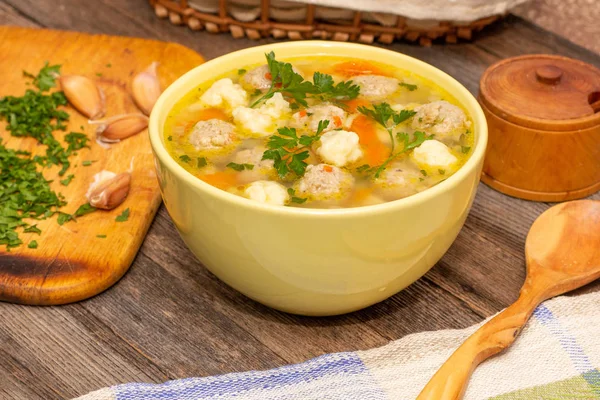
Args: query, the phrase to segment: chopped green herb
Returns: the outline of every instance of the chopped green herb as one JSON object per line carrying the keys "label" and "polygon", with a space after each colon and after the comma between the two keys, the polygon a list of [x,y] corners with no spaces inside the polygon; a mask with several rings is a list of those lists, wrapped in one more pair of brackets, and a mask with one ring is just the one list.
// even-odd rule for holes
{"label": "chopped green herb", "polygon": [[172,141],[173,137],[172,136],[168,136],[167,140],[170,141]]}
{"label": "chopped green herb", "polygon": [[471,133],[471,130],[469,129],[467,129],[465,133],[466,135],[467,133],[467,135]]}
{"label": "chopped green herb", "polygon": [[32,249],[36,249],[38,246],[38,244],[36,240],[33,240],[29,242],[28,247],[28,248]]}
{"label": "chopped green herb", "polygon": [[65,186],[68,186],[70,182],[71,182],[75,175],[71,174],[67,176],[68,177],[60,181],[60,183]]}
{"label": "chopped green herb", "polygon": [[5,245],[8,250],[23,244],[16,230],[20,227],[26,227],[24,231],[40,233],[36,225],[30,226],[22,220],[26,218],[45,219],[50,217],[56,213],[58,209],[66,204],[62,195],[58,194],[51,189],[49,183],[37,169],[37,161],[32,158],[29,152],[7,149],[3,144],[0,137],[0,246]]}
{"label": "chopped green herb", "polygon": [[402,87],[405,87],[407,90],[412,91],[416,90],[418,87],[417,85],[405,83],[406,82],[401,82],[398,84]]}
{"label": "chopped green herb", "polygon": [[103,239],[107,237],[107,235],[103,234],[99,234],[95,236],[98,238],[102,238]]}
{"label": "chopped green herb", "polygon": [[115,221],[118,222],[124,222],[128,220],[130,213],[130,209],[128,208],[126,208],[120,215],[116,217]]}
{"label": "chopped green herb", "polygon": [[470,146],[461,146],[461,152],[464,154],[468,154],[471,148]]}
{"label": "chopped green herb", "polygon": [[95,211],[98,209],[92,206],[88,203],[85,203],[78,208],[74,214],[75,217],[79,217]]}
{"label": "chopped green herb", "polygon": [[112,64],[111,63],[107,63],[106,66],[108,68],[112,67]]}
{"label": "chopped green herb", "polygon": [[60,74],[61,65],[56,65],[50,66],[46,60],[45,64],[36,76],[25,71],[23,71],[23,76],[33,79],[33,84],[42,92],[48,91],[56,86],[56,80]]}
{"label": "chopped green herb", "polygon": [[37,233],[39,236],[41,233],[41,231],[38,227],[37,229],[37,224],[30,226],[24,229],[23,232],[28,233]]}
{"label": "chopped green herb", "polygon": [[246,73],[248,71],[245,69],[238,69],[237,73],[239,74],[237,75],[242,75]]}
{"label": "chopped green herb", "polygon": [[178,158],[183,162],[187,163],[192,160],[191,159],[188,155],[183,155]]}
{"label": "chopped green herb", "polygon": [[258,96],[262,94],[263,93],[260,89],[256,89],[253,93],[252,96]]}
{"label": "chopped green herb", "polygon": [[366,164],[360,166],[355,170],[360,173],[363,172],[368,171],[371,167],[370,165]]}
{"label": "chopped green herb", "polygon": [[295,196],[295,190],[292,188],[288,188],[287,193],[291,196],[290,199],[290,200],[292,203],[301,204],[307,201],[307,198],[303,198]]}
{"label": "chopped green herb", "polygon": [[423,177],[419,177],[419,181],[423,182],[425,179]]}
{"label": "chopped green herb", "polygon": [[93,162],[96,162],[96,160],[85,160],[83,161],[82,162],[82,166],[91,166]]}
{"label": "chopped green herb", "polygon": [[422,169],[421,168],[420,173],[424,176],[428,176],[427,171]]}
{"label": "chopped green herb", "polygon": [[97,71],[96,76],[101,77],[103,76],[102,73],[98,72]]}
{"label": "chopped green herb", "polygon": [[441,175],[445,175],[445,172],[447,172],[443,169],[438,169],[438,171]]}
{"label": "chopped green herb", "polygon": [[45,156],[34,156],[35,161],[42,166],[61,165],[60,176],[64,174],[70,165],[68,158],[77,150],[87,146],[88,137],[81,133],[72,133],[65,135],[65,141],[70,144],[66,150],[58,140],[54,139],[53,132],[57,130],[66,131],[69,114],[58,108],[66,105],[67,101],[63,92],[56,92],[49,94],[43,93],[56,86],[55,80],[60,70],[60,65],[48,66],[47,62],[37,76],[24,72],[24,76],[32,78],[35,85],[40,91],[28,89],[22,97],[11,96],[0,97],[0,120],[7,120],[6,128],[14,137],[31,137],[47,147]]}
{"label": "chopped green herb", "polygon": [[225,166],[227,167],[236,170],[236,171],[251,170],[255,167],[254,166],[253,164],[240,164],[232,162],[229,163]]}
{"label": "chopped green herb", "polygon": [[268,149],[263,153],[262,160],[270,159],[274,161],[274,166],[281,178],[285,177],[288,173],[292,172],[299,176],[303,176],[308,165],[305,161],[309,156],[308,148],[314,143],[319,140],[322,133],[329,125],[328,119],[319,121],[317,132],[313,136],[305,135],[298,137],[295,128],[284,127],[277,130],[277,135],[270,136],[267,145]]}
{"label": "chopped green herb", "polygon": [[206,166],[207,165],[207,161],[205,157],[198,157],[197,160],[197,168],[201,168]]}
{"label": "chopped green herb", "polygon": [[62,212],[58,212],[58,216],[57,221],[59,225],[63,225],[65,223],[69,221],[74,220],[74,218],[72,215]]}

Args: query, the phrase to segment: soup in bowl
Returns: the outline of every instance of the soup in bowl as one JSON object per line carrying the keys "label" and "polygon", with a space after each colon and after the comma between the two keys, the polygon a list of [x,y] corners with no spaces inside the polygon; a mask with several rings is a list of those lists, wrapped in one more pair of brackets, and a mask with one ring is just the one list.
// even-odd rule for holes
{"label": "soup in bowl", "polygon": [[235,289],[264,304],[288,312],[309,315],[333,315],[360,309],[393,295],[419,278],[439,260],[460,231],[475,195],[487,139],[487,127],[481,109],[471,94],[455,80],[430,65],[398,53],[364,45],[309,41],[260,46],[236,52],[205,63],[180,78],[162,94],[151,115],[149,129],[164,202],[186,244],[209,270]]}

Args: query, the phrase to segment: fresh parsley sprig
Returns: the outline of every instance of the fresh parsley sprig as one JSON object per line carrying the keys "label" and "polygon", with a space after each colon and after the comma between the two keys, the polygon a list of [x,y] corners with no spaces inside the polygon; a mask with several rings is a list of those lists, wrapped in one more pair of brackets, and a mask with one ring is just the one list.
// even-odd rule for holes
{"label": "fresh parsley sprig", "polygon": [[284,179],[291,171],[298,176],[303,176],[308,165],[305,161],[309,156],[308,148],[313,144],[319,140],[323,132],[329,125],[329,120],[319,120],[317,132],[313,135],[306,135],[298,136],[295,128],[284,127],[277,130],[277,134],[270,137],[267,146],[268,150],[263,153],[262,159],[267,160],[269,159],[274,161],[274,166],[279,176]]}
{"label": "fresh parsley sprig", "polygon": [[266,53],[267,64],[271,81],[271,85],[267,92],[253,103],[250,107],[254,107],[262,102],[272,98],[274,94],[279,92],[286,96],[293,98],[295,102],[303,106],[309,106],[306,100],[309,95],[317,96],[323,101],[333,101],[350,100],[356,98],[361,88],[350,81],[341,82],[334,84],[333,78],[329,75],[318,72],[313,73],[313,82],[307,81],[299,74],[294,71],[293,67],[290,63],[277,61],[274,52]]}
{"label": "fresh parsley sprig", "polygon": [[[390,137],[391,143],[391,151],[394,152],[395,144],[393,133],[393,128],[416,114],[416,112],[411,110],[401,110],[399,113],[392,109],[388,103],[382,101],[382,103],[373,105],[372,109],[365,106],[358,107],[358,111],[368,117],[374,120],[386,129]],[[391,118],[393,125],[388,124]]]}
{"label": "fresh parsley sprig", "polygon": [[421,145],[424,141],[432,139],[434,135],[427,135],[426,133],[419,131],[415,131],[413,134],[413,138],[411,141],[409,133],[397,133],[397,137],[399,142],[403,144],[403,148],[397,152],[390,155],[375,171],[374,177],[378,179],[380,175],[391,162],[399,156],[412,150]]}

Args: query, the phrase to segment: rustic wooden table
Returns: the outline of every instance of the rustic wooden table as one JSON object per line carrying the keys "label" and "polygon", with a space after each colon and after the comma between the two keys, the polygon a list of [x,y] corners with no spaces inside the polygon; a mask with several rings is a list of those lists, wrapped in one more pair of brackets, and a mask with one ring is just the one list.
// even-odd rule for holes
{"label": "rustic wooden table", "polygon": [[[396,296],[360,312],[332,318],[312,318],[289,315],[269,309],[248,299],[220,282],[198,262],[181,241],[165,209],[161,208],[131,269],[121,281],[104,293],[84,302],[60,307],[32,307],[0,303],[0,399],[58,399],[74,397],[104,386],[133,381],[160,382],[171,379],[274,367],[302,361],[324,353],[373,348],[414,332],[467,327],[497,312],[515,300],[525,275],[523,250],[525,237],[531,223],[548,205],[509,198],[481,184],[474,206],[464,228],[455,243],[439,263],[423,278]],[[65,0],[0,0],[0,23],[152,38],[178,42],[193,48],[209,59],[234,50],[264,43],[194,32],[155,18],[145,0],[107,0],[89,1]],[[487,66],[502,58],[529,53],[555,53],[577,58],[600,67],[600,57],[518,18],[510,17],[477,36],[477,42],[424,48],[406,44],[394,44],[391,48],[429,62],[454,76],[473,92],[477,93],[479,77]],[[596,283],[583,290],[600,290],[600,284]]]}

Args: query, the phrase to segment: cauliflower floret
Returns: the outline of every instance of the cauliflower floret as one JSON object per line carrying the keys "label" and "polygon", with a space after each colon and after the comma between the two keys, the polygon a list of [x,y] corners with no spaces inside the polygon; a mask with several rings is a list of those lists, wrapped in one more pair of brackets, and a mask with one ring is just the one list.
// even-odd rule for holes
{"label": "cauliflower floret", "polygon": [[457,162],[457,158],[453,155],[445,144],[437,140],[428,140],[413,150],[413,158],[418,165],[440,168],[447,168]]}
{"label": "cauliflower floret", "polygon": [[273,97],[267,100],[264,104],[257,108],[241,107],[235,108],[232,113],[234,120],[246,130],[254,134],[261,136],[268,136],[274,133],[277,127],[276,120],[282,118],[285,114],[289,114],[291,110],[289,104],[280,93],[276,93]]}
{"label": "cauliflower floret", "polygon": [[294,120],[294,125],[297,127],[301,127],[305,125],[312,131],[316,132],[320,121],[325,120],[329,121],[328,127],[324,129],[324,132],[334,129],[342,127],[346,120],[346,112],[339,107],[331,105],[317,105],[296,113],[292,116]]}
{"label": "cauliflower floret", "polygon": [[258,202],[274,205],[285,205],[289,198],[289,195],[286,188],[282,185],[276,182],[270,181],[256,181],[247,186],[244,192],[247,197]]}
{"label": "cauliflower floret", "polygon": [[[271,81],[269,69],[266,64],[251,70],[244,74],[241,80],[244,85],[252,88],[261,90],[265,90],[269,89],[271,85]],[[301,75],[303,74],[297,68],[293,66],[293,71]]]}
{"label": "cauliflower floret", "polygon": [[412,127],[417,130],[425,130],[436,135],[437,139],[455,138],[459,137],[466,129],[470,127],[470,122],[461,108],[445,101],[437,101],[417,107],[415,110],[417,112],[413,118]]}
{"label": "cauliflower floret", "polygon": [[248,105],[248,96],[246,91],[238,84],[234,84],[232,80],[228,78],[224,78],[215,82],[200,98],[200,100],[203,104],[214,107],[221,106],[224,102],[232,108]]}
{"label": "cauliflower floret", "polygon": [[189,139],[190,143],[198,150],[217,149],[222,148],[234,142],[236,138],[235,135],[235,126],[230,123],[217,119],[210,119],[210,120],[198,122],[194,127]]}
{"label": "cauliflower floret", "polygon": [[357,161],[363,154],[359,144],[359,136],[354,132],[339,130],[327,132],[320,137],[321,146],[315,152],[326,162],[339,167],[342,167],[349,163]]}
{"label": "cauliflower floret", "polygon": [[356,84],[360,86],[360,95],[365,97],[374,98],[380,98],[390,96],[399,89],[399,79],[377,75],[360,75],[352,78],[351,80]]}
{"label": "cauliflower floret", "polygon": [[235,121],[238,124],[244,129],[260,136],[270,136],[275,130],[275,126],[272,118],[268,115],[263,113],[260,109],[256,109],[245,107],[239,107],[234,109],[232,114]]}
{"label": "cauliflower floret", "polygon": [[272,98],[268,99],[260,108],[261,111],[275,119],[279,118],[283,115],[292,112],[289,103],[283,97],[281,93],[275,93]]}
{"label": "cauliflower floret", "polygon": [[314,199],[323,199],[335,197],[349,191],[354,183],[354,179],[351,174],[335,166],[324,164],[309,165],[303,177],[297,182],[296,186],[299,196],[306,197],[310,197]]}

